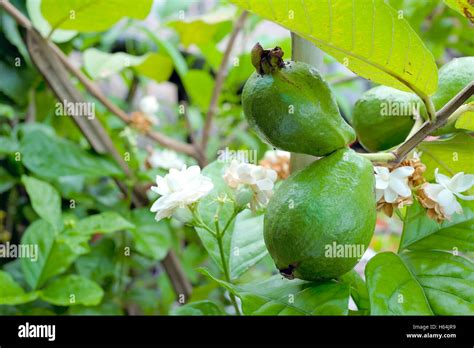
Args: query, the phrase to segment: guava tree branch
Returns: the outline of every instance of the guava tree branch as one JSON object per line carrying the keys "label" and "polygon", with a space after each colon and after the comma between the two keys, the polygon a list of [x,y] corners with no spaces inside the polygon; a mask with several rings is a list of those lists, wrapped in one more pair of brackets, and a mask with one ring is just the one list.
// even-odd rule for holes
{"label": "guava tree branch", "polygon": [[429,135],[446,124],[450,116],[460,108],[466,100],[470,98],[474,93],[474,81],[473,81],[463,89],[442,108],[436,113],[436,120],[431,123],[427,121],[423,125],[416,133],[402,144],[394,151],[392,153],[394,158],[390,163],[398,164],[420,143]]}
{"label": "guava tree branch", "polygon": [[209,109],[208,109],[204,126],[202,136],[202,141],[201,145],[203,152],[205,152],[209,138],[211,128],[212,124],[213,118],[217,110],[218,99],[221,93],[229,59],[235,42],[238,34],[242,28],[245,22],[248,12],[244,10],[235,23],[233,30],[228,40],[220,66],[216,76],[215,83],[211,98]]}

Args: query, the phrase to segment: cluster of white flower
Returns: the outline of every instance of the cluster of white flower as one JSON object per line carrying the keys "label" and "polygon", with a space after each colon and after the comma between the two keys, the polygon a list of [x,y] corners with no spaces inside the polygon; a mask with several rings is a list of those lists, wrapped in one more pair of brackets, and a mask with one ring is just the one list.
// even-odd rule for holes
{"label": "cluster of white flower", "polygon": [[450,216],[454,213],[462,214],[463,210],[462,207],[455,197],[465,200],[474,200],[474,196],[468,196],[460,194],[470,189],[474,184],[474,175],[470,174],[465,174],[462,172],[456,174],[451,178],[439,173],[436,167],[435,174],[436,184],[427,183],[422,186],[427,196],[432,200],[439,204],[439,205],[443,210],[446,215]]}
{"label": "cluster of white flower", "polygon": [[148,162],[152,168],[161,168],[169,170],[170,169],[181,169],[186,165],[183,159],[179,157],[177,153],[171,150],[166,149],[162,150],[153,150],[148,158]]}
{"label": "cluster of white flower", "polygon": [[224,179],[228,186],[234,189],[238,189],[247,187],[251,189],[253,193],[250,205],[252,210],[256,210],[267,205],[273,193],[273,188],[277,178],[277,174],[274,170],[247,163],[240,162],[236,160],[233,160],[228,167],[224,175]]}
{"label": "cluster of white flower", "polygon": [[376,182],[376,200],[377,202],[383,197],[386,203],[395,203],[400,197],[405,198],[410,197],[412,193],[408,183],[408,177],[412,175],[414,171],[414,168],[407,166],[397,168],[390,173],[388,167],[374,166]]}
{"label": "cluster of white flower", "polygon": [[188,168],[183,167],[182,170],[170,169],[169,173],[163,177],[157,175],[156,180],[157,186],[152,186],[151,190],[161,196],[152,206],[150,210],[156,214],[155,219],[158,221],[164,218],[171,217],[176,210],[180,208],[184,208],[196,202],[200,199],[208,194],[212,190],[214,186],[211,179],[201,174],[200,166],[192,166]]}

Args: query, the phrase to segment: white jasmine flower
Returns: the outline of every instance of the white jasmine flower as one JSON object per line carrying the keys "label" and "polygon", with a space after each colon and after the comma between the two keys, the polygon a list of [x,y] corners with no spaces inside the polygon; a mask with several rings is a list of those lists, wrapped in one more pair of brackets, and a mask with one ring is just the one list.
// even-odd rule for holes
{"label": "white jasmine flower", "polygon": [[157,100],[154,96],[150,95],[143,97],[139,102],[139,108],[142,113],[149,115],[154,115],[159,109],[159,104]]}
{"label": "white jasmine flower", "polygon": [[231,188],[236,189],[246,186],[250,188],[253,192],[253,196],[250,203],[252,210],[255,210],[261,207],[264,207],[268,204],[269,200],[273,194],[273,190],[274,184],[277,179],[277,174],[274,170],[247,163],[243,163],[233,160],[227,169],[224,175],[224,180]]}
{"label": "white jasmine flower", "polygon": [[162,150],[156,150],[152,151],[150,156],[148,158],[148,162],[152,168],[162,168],[168,170],[172,168],[177,169],[181,169],[185,164],[184,160],[179,157],[177,153],[171,150],[166,149]]}
{"label": "white jasmine flower", "polygon": [[199,166],[192,166],[188,168],[184,166],[182,170],[170,169],[169,173],[163,177],[157,175],[156,180],[157,186],[152,186],[150,190],[162,196],[152,205],[150,212],[156,212],[155,218],[157,221],[172,216],[177,209],[186,207],[197,201],[208,194],[212,190],[214,186],[210,178],[202,175]]}
{"label": "white jasmine flower", "polygon": [[390,203],[396,202],[399,196],[405,198],[411,196],[411,191],[408,182],[408,177],[414,173],[414,168],[409,166],[399,167],[390,172],[388,168],[380,166],[374,166],[376,182],[376,199],[377,203],[383,196],[385,202]]}
{"label": "white jasmine flower", "polygon": [[462,207],[455,197],[465,200],[474,200],[474,196],[466,196],[460,193],[470,189],[474,184],[474,175],[470,174],[465,174],[462,172],[457,173],[451,178],[445,175],[438,173],[438,168],[436,168],[435,173],[436,184],[432,184],[428,183],[423,186],[423,188],[428,198],[438,203],[446,215],[451,216],[454,212],[461,214],[463,211]]}

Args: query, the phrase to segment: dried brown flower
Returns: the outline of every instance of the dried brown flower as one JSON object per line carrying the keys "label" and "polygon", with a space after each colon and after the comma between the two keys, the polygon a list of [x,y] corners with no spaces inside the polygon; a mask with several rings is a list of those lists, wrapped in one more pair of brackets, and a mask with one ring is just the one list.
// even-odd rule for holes
{"label": "dried brown flower", "polygon": [[290,174],[290,157],[289,153],[282,151],[268,151],[265,155],[263,159],[258,164],[266,168],[275,170],[277,173],[279,179],[286,179]]}
{"label": "dried brown flower", "polygon": [[426,170],[426,166],[418,159],[416,158],[412,158],[410,159],[406,159],[400,163],[399,167],[406,166],[410,166],[414,168],[414,172],[408,179],[408,183],[411,188],[414,188],[419,186],[425,183],[426,181],[423,174]]}
{"label": "dried brown flower", "polygon": [[424,190],[424,185],[416,191],[416,195],[418,200],[423,207],[427,209],[427,216],[441,224],[444,220],[450,220],[449,216],[445,214],[443,208],[436,202],[429,198]]}
{"label": "dried brown flower", "polygon": [[403,206],[410,205],[414,202],[413,201],[412,197],[400,197],[393,203],[386,203],[383,197],[377,202],[377,211],[383,211],[387,216],[392,217],[394,209],[398,208],[402,208]]}
{"label": "dried brown flower", "polygon": [[143,133],[149,132],[153,123],[151,119],[145,114],[137,111],[138,112],[134,112],[131,114],[131,118],[130,120],[132,127]]}

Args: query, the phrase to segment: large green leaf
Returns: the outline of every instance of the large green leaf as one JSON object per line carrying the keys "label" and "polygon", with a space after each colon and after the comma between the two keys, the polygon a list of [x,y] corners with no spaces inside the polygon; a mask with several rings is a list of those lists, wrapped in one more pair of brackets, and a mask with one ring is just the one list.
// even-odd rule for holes
{"label": "large green leaf", "polygon": [[104,292],[98,284],[87,278],[75,275],[68,275],[63,277],[62,277],[55,280],[40,292],[41,299],[58,306],[68,306],[79,305],[94,306],[99,304],[103,298]]}
{"label": "large green leaf", "polygon": [[40,130],[33,130],[26,133],[21,140],[21,149],[23,164],[30,170],[41,177],[52,178],[57,178],[61,176],[67,176],[82,175],[88,177],[115,176],[122,176],[123,174],[116,164],[107,159],[91,155],[73,143],[55,136],[50,135]]}
{"label": "large green leaf", "polygon": [[63,229],[63,224],[61,214],[61,199],[55,188],[48,183],[35,178],[22,175],[22,181],[30,198],[31,202],[33,208],[40,217],[56,228],[56,232],[58,233]]}
{"label": "large green leaf", "polygon": [[204,301],[200,301],[186,304],[186,305],[178,307],[171,311],[171,315],[184,316],[220,316],[226,314],[223,309],[213,302],[206,300],[202,300]]}
{"label": "large green leaf", "polygon": [[288,280],[279,275],[276,275],[266,280],[244,285],[237,287],[238,296],[242,299],[242,307],[245,314],[250,315],[347,315],[350,290],[348,285],[331,281],[320,283],[314,283],[298,280]]}
{"label": "large green leaf", "polygon": [[37,292],[26,293],[21,287],[18,283],[16,283],[10,274],[4,271],[0,271],[0,305],[16,305],[34,301],[38,296]]}
{"label": "large green leaf", "polygon": [[0,155],[9,154],[11,154],[19,150],[19,143],[14,139],[10,137],[4,136],[0,136]]}
{"label": "large green leaf", "polygon": [[116,232],[117,231],[135,228],[135,225],[121,216],[120,214],[110,211],[112,212],[106,212],[90,216],[81,220],[77,222],[73,229],[75,231],[79,234],[85,236],[92,235],[96,233],[100,233],[104,234]]}
{"label": "large green leaf", "polygon": [[421,161],[426,165],[427,169],[424,175],[427,180],[430,181],[434,180],[434,172],[437,167],[444,174],[451,176],[459,172],[472,173],[474,170],[473,166],[474,160],[474,138],[466,134],[459,134],[451,138],[433,141],[426,141],[419,144],[417,148],[421,152]]}
{"label": "large green leaf", "polygon": [[24,246],[33,247],[37,246],[37,259],[25,258],[21,258],[21,265],[25,279],[29,286],[34,289],[40,288],[48,279],[67,270],[74,260],[82,253],[86,252],[86,247],[82,245],[83,239],[75,240],[66,235],[56,235],[54,227],[44,220],[37,220],[30,225],[25,232],[20,243]]}
{"label": "large green leaf", "polygon": [[424,293],[423,289],[399,257],[399,256],[390,252],[385,252],[378,254],[369,261],[366,267],[365,272],[370,302],[370,313],[373,315],[433,315]]}
{"label": "large green leaf", "polygon": [[343,275],[338,278],[341,282],[348,284],[351,288],[351,296],[358,308],[358,310],[367,310],[370,308],[370,304],[369,297],[366,284],[362,278],[354,268],[352,270]]}
{"label": "large green leaf", "polygon": [[236,217],[236,218],[232,235],[230,255],[229,266],[231,279],[235,279],[244,273],[247,269],[255,264],[268,254],[263,237],[263,222],[264,216],[263,214],[255,215],[249,210],[245,210]]}
{"label": "large green leaf", "polygon": [[365,0],[351,1],[341,0],[319,1],[297,0],[274,0],[270,1],[254,0],[231,0],[237,5],[279,24],[288,29],[309,40],[360,76],[381,84],[404,90],[411,90],[421,96],[432,95],[437,87],[437,69],[433,56],[405,19],[399,17],[397,12],[382,0]]}
{"label": "large green leaf", "polygon": [[113,240],[104,238],[99,241],[92,247],[90,252],[79,257],[75,262],[75,267],[80,275],[95,281],[101,283],[107,279],[113,277],[116,270],[116,262],[117,254],[114,241]]}
{"label": "large green leaf", "polygon": [[27,92],[32,82],[33,78],[31,71],[29,70],[17,67],[12,64],[7,64],[0,60],[0,91],[10,98],[18,104],[22,105],[26,104],[27,100],[28,94]]}
{"label": "large green leaf", "polygon": [[[43,16],[41,12],[41,4],[42,0],[27,0],[26,6],[27,8],[28,14],[35,28],[40,32],[42,36],[47,37],[51,30],[51,26],[48,22]],[[60,43],[69,41],[75,36],[77,35],[77,31],[67,30],[61,30],[57,29],[51,37],[52,41]]]}
{"label": "large green leaf", "polygon": [[82,32],[92,32],[103,31],[109,28],[123,18],[126,17],[138,19],[144,19],[150,12],[153,0],[142,0],[138,1],[120,0],[42,0],[41,7],[41,12],[54,29],[59,28],[76,30]]}
{"label": "large green leaf", "polygon": [[451,220],[447,220],[440,224],[429,218],[426,214],[426,210],[416,201],[412,205],[407,208],[400,245],[400,250],[404,249],[431,250],[444,250],[464,252],[474,251],[474,201],[464,201],[460,200],[463,210],[463,214],[453,214]]}
{"label": "large green leaf", "polygon": [[171,74],[173,69],[173,61],[166,55],[158,53],[151,53],[141,56],[135,56],[122,52],[110,54],[93,48],[85,50],[83,55],[84,61],[84,66],[88,74],[94,79],[105,78],[121,71],[126,68],[134,68],[137,72],[158,82],[167,81]]}
{"label": "large green leaf", "polygon": [[430,305],[435,315],[474,315],[474,263],[467,259],[461,256],[456,256],[450,253],[439,251],[414,251],[401,254],[402,258],[413,273],[423,288]]}
{"label": "large green leaf", "polygon": [[193,69],[195,70],[190,70],[184,75],[183,79],[183,83],[185,87],[186,91],[190,97],[193,103],[199,107],[202,112],[206,112],[209,107],[214,86],[214,81],[209,73],[205,71],[201,70],[197,70]]}
{"label": "large green leaf", "polygon": [[148,208],[143,208],[139,209],[132,210],[132,220],[136,227],[137,228],[131,230],[136,250],[142,254],[158,261],[162,260],[167,254],[171,246],[172,241],[170,228],[167,221],[163,220],[158,222],[154,219],[154,215],[150,212]]}

